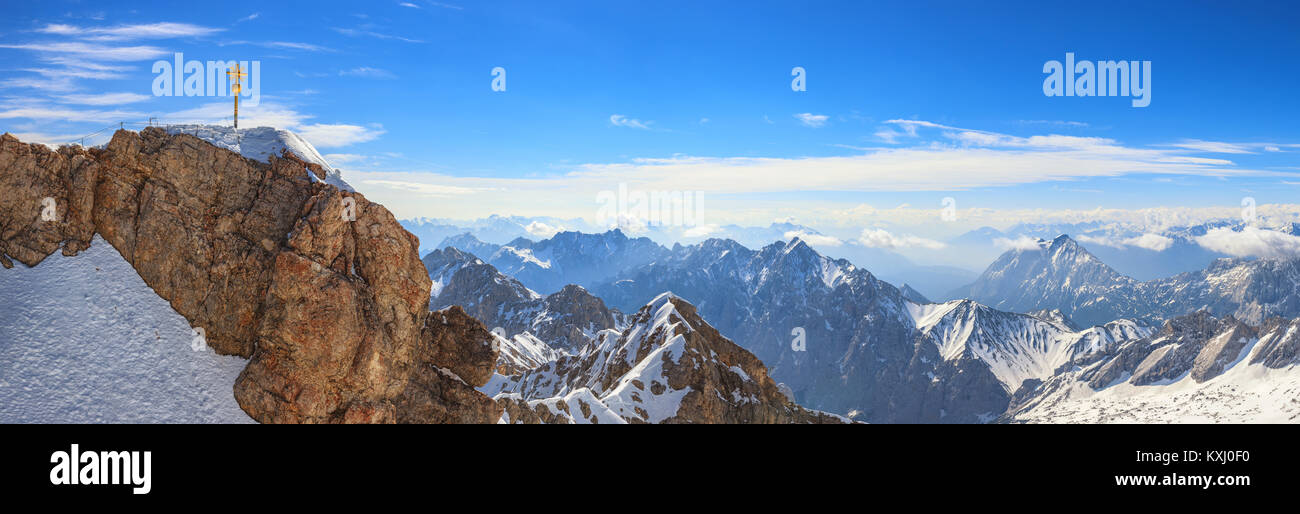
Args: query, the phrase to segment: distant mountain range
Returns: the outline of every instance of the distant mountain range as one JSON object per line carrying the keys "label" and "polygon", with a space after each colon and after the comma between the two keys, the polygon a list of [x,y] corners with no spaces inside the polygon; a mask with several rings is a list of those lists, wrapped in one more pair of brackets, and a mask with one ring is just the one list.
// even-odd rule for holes
{"label": "distant mountain range", "polygon": [[[581,356],[610,333],[626,334],[629,327],[619,310],[636,311],[661,299],[665,291],[693,304],[692,309],[725,337],[752,352],[800,405],[874,422],[980,422],[1002,416],[1012,396],[1026,380],[1049,379],[1057,368],[1076,356],[1105,349],[1153,330],[1128,320],[1077,331],[1060,312],[1032,315],[1001,312],[966,300],[933,305],[907,299],[904,292],[846,261],[825,258],[799,239],[752,251],[733,241],[712,239],[695,246],[674,248],[672,256],[622,273],[592,291],[572,286],[545,298],[475,256],[450,247],[427,254],[424,260],[439,293],[430,300],[434,307],[456,303],[489,326],[503,327],[505,339],[533,356],[544,354],[531,345],[540,340],[555,352],[545,358],[501,358],[510,368],[498,370],[502,377],[528,375],[551,358],[557,361]],[[520,394],[519,400],[552,398],[564,391],[533,391],[523,386],[502,387],[502,378],[484,392]],[[531,368],[514,364],[524,361],[537,364]],[[538,381],[554,386],[555,380]]]}
{"label": "distant mountain range", "polygon": [[[1192,225],[1168,227],[1155,230],[1145,230],[1118,223],[1089,222],[1068,224],[1018,224],[1004,230],[985,227],[970,231],[947,241],[952,258],[959,260],[961,267],[993,261],[1012,245],[1040,239],[1050,240],[1061,234],[1070,234],[1075,241],[1119,273],[1143,281],[1166,278],[1182,273],[1202,270],[1218,259],[1231,257],[1212,246],[1208,247],[1200,242],[1210,231],[1225,231],[1240,232],[1252,226],[1235,219],[1221,219]],[[1292,236],[1300,234],[1300,223],[1271,224],[1263,230]]]}
{"label": "distant mountain range", "polygon": [[1009,250],[1000,257],[971,285],[953,292],[951,296],[970,298],[1000,309],[1023,312],[1041,309],[1059,309],[1067,316],[1085,325],[1096,324],[1119,318],[1131,318],[1157,322],[1200,310],[1206,310],[1215,315],[1230,315],[1250,323],[1261,323],[1270,316],[1300,317],[1300,259],[1217,259],[1204,269],[1143,282],[1117,272],[1068,236],[1062,235],[1050,240],[1039,240],[1024,248]]}
{"label": "distant mountain range", "polygon": [[[576,363],[602,351],[614,351],[607,341],[627,334],[634,322],[622,312],[638,312],[667,293],[689,304],[700,320],[753,354],[798,405],[869,422],[977,422],[1022,420],[1012,415],[1034,399],[1057,391],[1042,388],[1066,373],[1107,361],[1114,370],[1131,365],[1133,343],[1183,320],[1183,315],[1231,316],[1255,327],[1272,315],[1296,316],[1297,271],[1285,260],[1223,259],[1206,269],[1145,283],[1117,272],[1067,236],[1033,242],[1031,247],[1004,252],[973,285],[951,293],[972,298],[935,304],[909,285],[898,288],[846,260],[826,257],[798,238],[751,249],[733,240],[715,239],[669,249],[615,230],[599,234],[562,233],[547,240],[495,245],[464,234],[443,241],[443,248],[424,256],[434,284],[433,308],[457,304],[488,325],[505,330],[499,375],[483,392],[510,397],[516,409],[557,414],[579,384],[555,378],[584,375]],[[471,248],[492,256],[482,260],[455,245]],[[549,296],[537,293],[530,282],[553,290]],[[650,419],[619,413],[622,420]],[[593,400],[581,394],[590,409]]]}

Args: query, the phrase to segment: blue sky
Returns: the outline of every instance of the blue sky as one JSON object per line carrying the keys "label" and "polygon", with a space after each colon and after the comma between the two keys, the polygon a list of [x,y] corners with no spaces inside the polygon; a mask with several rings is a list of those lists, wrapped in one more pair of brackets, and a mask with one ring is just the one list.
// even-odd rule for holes
{"label": "blue sky", "polygon": [[[950,233],[976,225],[1075,217],[1072,211],[1168,208],[1238,210],[1242,196],[1264,204],[1292,204],[1300,188],[1300,100],[1296,99],[1299,7],[1291,3],[1115,3],[834,2],[363,2],[223,3],[65,2],[55,0],[14,5],[0,23],[0,128],[31,141],[63,142],[119,121],[223,121],[230,98],[153,97],[150,64],[178,52],[197,60],[261,60],[261,105],[242,110],[244,124],[273,124],[296,131],[318,146],[359,190],[406,216],[470,218],[493,213],[591,218],[595,193],[626,183],[641,189],[705,191],[712,221],[758,224],[785,217],[852,231],[868,225],[907,227],[914,232]],[[1148,60],[1152,62],[1151,105],[1134,109],[1127,98],[1043,96],[1044,62],[1063,59],[1068,51],[1081,60]],[[935,229],[934,216],[943,197],[954,197],[961,209],[980,209],[949,230]],[[791,68],[807,69],[807,92],[791,91]],[[490,69],[506,68],[506,92],[492,92]]]}

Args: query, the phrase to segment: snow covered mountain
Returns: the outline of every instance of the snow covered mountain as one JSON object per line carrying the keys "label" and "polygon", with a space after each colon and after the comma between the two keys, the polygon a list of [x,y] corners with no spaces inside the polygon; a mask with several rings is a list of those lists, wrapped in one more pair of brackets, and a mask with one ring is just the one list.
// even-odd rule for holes
{"label": "snow covered mountain", "polygon": [[264,163],[269,162],[270,157],[279,157],[287,150],[303,161],[321,166],[326,174],[324,181],[343,191],[354,191],[351,185],[343,180],[340,171],[336,169],[309,143],[295,133],[285,130],[268,127],[260,127],[241,129],[218,125],[166,125],[163,129],[172,134],[188,134],[244,156]]}
{"label": "snow covered mountain", "polygon": [[974,284],[954,293],[1004,310],[1027,312],[1042,309],[1059,309],[1064,315],[1085,325],[1102,323],[1119,318],[1141,319],[1154,323],[1201,309],[1216,315],[1231,315],[1251,323],[1258,323],[1271,316],[1300,317],[1300,259],[1219,259],[1203,270],[1183,273],[1167,278],[1141,282],[1116,272],[1067,236],[1062,235],[1050,241],[1038,240],[1032,247],[1007,251],[987,269]]}
{"label": "snow covered mountain", "polygon": [[[544,297],[474,256],[451,247],[428,253],[423,260],[434,283],[430,304],[435,311],[453,305],[460,305],[468,314],[493,328],[500,328],[506,338],[513,340],[522,335],[524,339],[517,342],[525,348],[525,353],[538,353],[531,346],[534,338],[561,352],[570,351],[590,341],[602,330],[620,328],[626,324],[625,314],[606,307],[602,300],[593,296],[580,286],[570,285]],[[503,352],[509,354],[514,348],[507,346]]]}
{"label": "snow covered mountain", "polygon": [[909,310],[919,330],[939,346],[939,354],[944,360],[971,359],[984,363],[1008,392],[1016,392],[1028,380],[1051,378],[1062,366],[1089,356],[1110,352],[1119,344],[1140,338],[1152,332],[1154,328],[1129,320],[1119,320],[1081,330],[1073,327],[1067,319],[1047,313],[1032,315],[1000,311],[969,300],[958,300],[940,304],[921,305],[909,304]]}
{"label": "snow covered mountain", "polygon": [[605,330],[576,353],[513,376],[497,375],[482,389],[506,407],[503,422],[518,423],[840,423],[847,420],[798,407],[769,376],[759,359],[722,336],[699,316],[693,306],[670,293],[663,293],[641,308],[624,330]]}
{"label": "snow covered mountain", "polygon": [[1094,358],[1078,360],[1061,373],[1017,397],[1002,421],[1019,422],[1079,423],[1128,422],[1153,423],[1188,422],[1270,422],[1293,423],[1300,419],[1300,367],[1300,319],[1273,318],[1259,325],[1249,325],[1229,316],[1218,319],[1202,311],[1170,320],[1157,332],[1110,348]]}
{"label": "snow covered mountain", "polygon": [[642,302],[667,289],[695,303],[701,314],[729,338],[740,343],[766,363],[774,379],[788,384],[799,404],[828,412],[851,413],[870,422],[971,422],[1000,413],[1010,395],[985,366],[969,360],[943,361],[938,346],[919,330],[909,311],[910,303],[898,289],[850,263],[822,256],[798,238],[753,251],[733,241],[712,239],[695,246],[677,249],[673,258],[633,270],[595,291],[611,305],[621,307]]}
{"label": "snow covered mountain", "polygon": [[631,269],[668,256],[670,251],[647,238],[629,238],[617,229],[599,234],[589,234],[577,232],[561,232],[548,239],[537,241],[522,238],[516,239],[505,245],[498,245],[482,242],[469,233],[447,238],[437,248],[455,247],[481,256],[485,261],[504,273],[522,282],[530,288],[543,294],[553,293],[570,284],[575,284],[590,288],[626,269]]}
{"label": "snow covered mountain", "polygon": [[[530,239],[539,239],[548,238],[561,231],[571,231],[598,232],[597,228],[580,219],[562,219],[551,217],[534,217],[493,215],[488,217],[472,220],[461,220],[424,217],[398,220],[401,225],[419,238],[421,254],[443,247],[439,243],[448,238],[467,233],[489,244],[502,245],[521,238]],[[490,254],[482,253],[485,257]]]}
{"label": "snow covered mountain", "polygon": [[1149,333],[1152,327],[1132,320],[1116,320],[1079,330],[1062,312],[1010,313],[966,300],[935,304],[911,296],[848,262],[824,257],[796,238],[790,244],[778,243],[752,251],[730,240],[709,240],[697,246],[677,249],[673,258],[634,270],[597,289],[596,294],[617,307],[637,302],[658,290],[670,290],[696,303],[703,318],[708,319],[725,335],[744,345],[768,365],[774,379],[788,384],[801,404],[830,412],[851,413],[871,422],[975,422],[992,420],[1003,412],[1013,394],[1029,381],[1046,380],[1068,363]]}
{"label": "snow covered mountain", "polygon": [[1027,312],[1040,309],[1059,309],[1067,316],[1085,325],[1101,323],[1121,317],[1138,315],[1137,281],[1116,272],[1067,236],[1061,235],[1051,240],[1038,240],[1024,248],[1009,250],[1000,257],[971,285],[952,293],[952,297],[973,299],[999,309],[1017,312]]}
{"label": "snow covered mountain", "polygon": [[1188,225],[1149,227],[1123,223],[1092,222],[1043,224],[1021,223],[1004,230],[983,227],[947,241],[950,247],[970,263],[991,262],[1004,252],[1008,243],[1042,239],[1051,240],[1061,234],[1068,234],[1089,252],[1121,274],[1142,281],[1154,280],[1203,269],[1217,259],[1231,257],[1214,244],[1204,245],[1205,237],[1212,231],[1242,232],[1249,227],[1296,236],[1300,224],[1261,219],[1249,225],[1236,218],[1225,218]]}

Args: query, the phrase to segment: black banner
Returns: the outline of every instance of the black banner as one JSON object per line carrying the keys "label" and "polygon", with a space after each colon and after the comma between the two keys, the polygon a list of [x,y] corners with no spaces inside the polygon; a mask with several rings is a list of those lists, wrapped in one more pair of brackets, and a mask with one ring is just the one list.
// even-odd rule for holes
{"label": "black banner", "polygon": [[[998,502],[1127,499],[1198,500],[1254,497],[1287,492],[1295,482],[1295,447],[1286,443],[1289,426],[1104,426],[1082,425],[1030,426],[725,426],[640,428],[477,426],[288,426],[27,425],[6,427],[8,447],[4,483],[12,496],[30,496],[49,504],[82,500],[137,506],[198,498],[248,498],[251,494],[273,503],[326,502],[340,494],[353,499],[485,494],[494,501],[509,502],[573,494],[606,496],[609,501],[631,501],[643,494],[666,495],[705,492],[721,501],[754,501],[775,490],[787,491],[813,503],[887,494],[927,502]],[[112,467],[122,465],[119,483],[84,484],[111,481]],[[75,469],[79,483],[57,483]],[[91,462],[99,462],[97,471],[85,470]],[[73,444],[80,461],[72,465]],[[124,455],[137,459],[132,469]],[[138,465],[148,451],[147,467]]]}

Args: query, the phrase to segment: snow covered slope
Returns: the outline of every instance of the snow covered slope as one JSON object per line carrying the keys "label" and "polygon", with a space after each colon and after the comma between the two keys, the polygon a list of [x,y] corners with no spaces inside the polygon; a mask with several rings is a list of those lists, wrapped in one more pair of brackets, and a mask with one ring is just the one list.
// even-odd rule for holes
{"label": "snow covered slope", "polygon": [[282,155],[283,151],[287,149],[304,161],[320,165],[327,173],[325,182],[345,191],[355,191],[352,187],[341,178],[341,173],[330,165],[322,155],[309,143],[293,132],[269,127],[259,127],[236,130],[232,127],[212,125],[170,125],[163,128],[170,133],[182,133],[192,135],[216,145],[239,153],[245,157],[264,162],[269,162],[269,157]]}
{"label": "snow covered slope", "polygon": [[252,421],[237,405],[232,392],[233,383],[247,362],[243,358],[217,355],[208,349],[191,350],[193,334],[187,321],[154,292],[112,246],[96,235],[89,249],[74,258],[55,253],[33,269],[19,264],[12,269],[0,271],[0,298],[5,298],[5,308],[0,311],[0,422],[84,423],[89,422],[157,423],[227,423]]}
{"label": "snow covered slope", "polygon": [[1202,311],[1168,321],[1157,334],[1123,344],[1094,361],[1077,361],[1074,366],[1016,400],[1004,420],[1013,421],[1062,423],[1135,422],[1154,423],[1183,422],[1300,422],[1300,320],[1274,318],[1259,326],[1248,325],[1228,316],[1217,319]]}
{"label": "snow covered slope", "polygon": [[1027,379],[1047,380],[1062,366],[1086,355],[1111,351],[1121,343],[1141,338],[1153,332],[1155,328],[1127,320],[1119,320],[1081,330],[1073,329],[1065,319],[1055,320],[997,310],[969,300],[959,300],[938,304],[920,305],[908,302],[908,309],[920,331],[931,338],[938,347],[942,358],[948,360],[967,358],[983,362],[1011,394]]}

